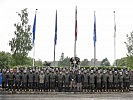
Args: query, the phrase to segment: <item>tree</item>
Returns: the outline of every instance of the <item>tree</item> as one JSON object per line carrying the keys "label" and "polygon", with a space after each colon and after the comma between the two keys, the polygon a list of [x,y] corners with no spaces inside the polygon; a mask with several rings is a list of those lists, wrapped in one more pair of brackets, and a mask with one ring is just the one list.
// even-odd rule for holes
{"label": "tree", "polygon": [[89,66],[89,62],[88,59],[83,59],[85,60],[81,61],[81,66]]}
{"label": "tree", "polygon": [[25,65],[26,63],[26,58],[28,55],[29,51],[31,51],[32,47],[31,34],[30,29],[31,31],[31,27],[32,26],[28,25],[29,18],[28,20],[28,15],[27,8],[24,9],[20,11],[22,12],[20,13],[17,12],[18,15],[20,19],[20,22],[14,24],[14,26],[16,29],[14,32],[15,36],[16,37],[12,38],[13,39],[9,41],[9,45],[11,48],[11,52],[14,54],[12,55],[15,62],[15,65]]}
{"label": "tree", "polygon": [[110,66],[110,63],[108,59],[106,58],[101,61],[101,66]]}
{"label": "tree", "polygon": [[127,56],[127,66],[133,68],[133,32],[131,32],[129,36],[127,33],[127,42],[125,42],[127,49],[128,53]]}
{"label": "tree", "polygon": [[37,59],[39,60],[35,61],[35,65],[38,66],[42,66],[43,64],[41,59]]}
{"label": "tree", "polygon": [[58,66],[61,67],[65,67],[63,66],[67,67],[65,66],[70,66],[70,58],[68,57],[65,58],[64,55],[64,53],[62,53],[60,59]]}
{"label": "tree", "polygon": [[68,57],[64,58],[64,60],[59,62],[59,66],[62,67],[66,67],[70,66],[70,59],[71,58]]}
{"label": "tree", "polygon": [[0,53],[0,68],[9,67],[12,61],[10,60],[12,60],[11,55],[10,53],[7,53],[3,51],[1,52]]}
{"label": "tree", "polygon": [[64,59],[64,53],[62,52],[60,59],[60,61],[63,61]]}
{"label": "tree", "polygon": [[[116,59],[114,63],[116,63],[117,66],[126,66],[127,62],[127,57],[123,57],[125,58],[117,59]],[[114,65],[114,64],[113,63],[113,65]]]}

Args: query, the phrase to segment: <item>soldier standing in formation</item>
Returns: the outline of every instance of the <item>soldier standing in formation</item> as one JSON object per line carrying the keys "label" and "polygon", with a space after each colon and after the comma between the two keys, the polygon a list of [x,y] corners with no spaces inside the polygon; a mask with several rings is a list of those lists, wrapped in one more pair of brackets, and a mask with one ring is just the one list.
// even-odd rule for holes
{"label": "soldier standing in formation", "polygon": [[130,70],[125,69],[123,70],[119,70],[116,68],[113,70],[109,69],[105,69],[99,68],[98,69],[94,68],[85,69],[81,68],[82,69],[78,68],[56,68],[44,67],[46,68],[41,68],[35,69],[37,68],[21,69],[15,69],[14,71],[7,69],[3,69],[2,78],[2,85],[3,91],[7,90],[12,91],[41,91],[52,92],[56,91],[61,92],[65,91],[66,92],[72,91],[73,92],[109,92],[118,91],[122,92],[125,91],[129,91],[130,83],[130,79],[131,75]]}

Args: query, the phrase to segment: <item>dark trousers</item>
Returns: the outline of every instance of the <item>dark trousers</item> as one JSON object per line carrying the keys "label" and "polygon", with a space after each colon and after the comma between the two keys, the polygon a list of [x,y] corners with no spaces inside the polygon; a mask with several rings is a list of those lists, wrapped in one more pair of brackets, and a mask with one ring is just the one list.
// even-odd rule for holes
{"label": "dark trousers", "polygon": [[45,82],[45,90],[49,90],[50,89],[49,82]]}
{"label": "dark trousers", "polygon": [[90,87],[91,91],[95,89],[95,84],[94,83],[90,83]]}
{"label": "dark trousers", "polygon": [[108,89],[113,89],[113,82],[109,82],[108,85]]}
{"label": "dark trousers", "polygon": [[70,89],[69,84],[70,86],[69,82],[65,82],[65,92],[69,92]]}
{"label": "dark trousers", "polygon": [[97,90],[101,90],[102,88],[101,87],[101,83],[97,83]]}
{"label": "dark trousers", "polygon": [[88,82],[83,82],[83,89],[88,89]]}
{"label": "dark trousers", "polygon": [[130,85],[130,83],[128,82],[124,82],[124,89],[129,89]]}
{"label": "dark trousers", "polygon": [[12,90],[13,88],[13,80],[8,80],[8,89]]}
{"label": "dark trousers", "polygon": [[45,90],[45,88],[44,83],[39,83],[39,90],[42,90],[40,91]]}
{"label": "dark trousers", "polygon": [[5,89],[6,87],[6,82],[4,81],[2,81],[2,88]]}
{"label": "dark trousers", "polygon": [[38,82],[34,82],[34,89],[36,89],[37,91],[38,87]]}
{"label": "dark trousers", "polygon": [[58,91],[61,92],[63,88],[63,83],[62,82],[58,82]]}
{"label": "dark trousers", "polygon": [[29,82],[28,84],[28,88],[31,89],[33,89],[33,82]]}
{"label": "dark trousers", "polygon": [[123,82],[119,82],[119,89],[122,90],[123,88]]}
{"label": "dark trousers", "polygon": [[50,84],[50,89],[55,89],[55,81],[51,81]]}
{"label": "dark trousers", "polygon": [[107,88],[107,82],[103,82],[102,84],[102,88],[106,90]]}
{"label": "dark trousers", "polygon": [[28,84],[29,83],[25,82],[23,84],[23,89],[27,90]]}
{"label": "dark trousers", "polygon": [[114,89],[118,89],[119,88],[119,84],[118,83],[114,83]]}

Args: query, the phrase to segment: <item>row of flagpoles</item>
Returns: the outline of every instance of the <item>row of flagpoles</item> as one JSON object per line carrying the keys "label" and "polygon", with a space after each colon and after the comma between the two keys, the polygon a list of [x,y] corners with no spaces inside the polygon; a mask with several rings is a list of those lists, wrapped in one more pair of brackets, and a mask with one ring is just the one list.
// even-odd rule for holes
{"label": "row of flagpoles", "polygon": [[[94,10],[94,29],[93,34],[94,48],[94,67],[96,64],[96,43],[97,39],[96,32],[96,15]],[[36,8],[35,14],[33,26],[33,31],[32,29],[33,35],[33,42],[32,40],[33,44],[33,67],[35,64],[34,65],[35,57],[34,59],[35,55],[35,38],[36,24],[36,20],[37,10]],[[75,32],[74,47],[74,61],[76,56],[77,56],[76,52],[76,48],[77,36],[78,31],[77,24],[77,7],[76,5],[75,14]],[[55,29],[54,44],[54,63],[55,61],[56,52],[57,38],[57,11],[56,9],[55,23]],[[115,10],[114,12],[114,62],[116,59],[116,29],[115,14]],[[114,66],[116,66],[116,63],[114,63]]]}

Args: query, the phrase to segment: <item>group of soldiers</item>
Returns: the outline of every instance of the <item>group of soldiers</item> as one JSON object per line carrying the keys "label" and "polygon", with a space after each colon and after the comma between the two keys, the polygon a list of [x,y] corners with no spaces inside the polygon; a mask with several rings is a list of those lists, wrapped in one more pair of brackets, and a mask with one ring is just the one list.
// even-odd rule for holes
{"label": "group of soldiers", "polygon": [[88,68],[68,67],[64,68],[46,67],[35,67],[31,68],[17,68],[12,70],[8,69],[3,69],[2,72],[2,87],[3,91],[8,91],[6,90],[13,91],[37,91],[54,92],[71,92],[69,91],[76,92],[106,92],[121,91],[121,92],[125,91],[129,91],[130,83],[130,77],[131,75],[130,70],[126,69],[119,69],[115,68],[111,69],[95,68]]}

